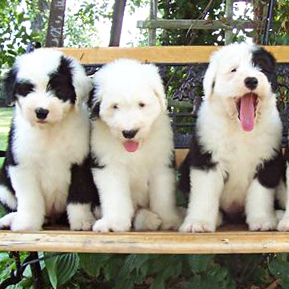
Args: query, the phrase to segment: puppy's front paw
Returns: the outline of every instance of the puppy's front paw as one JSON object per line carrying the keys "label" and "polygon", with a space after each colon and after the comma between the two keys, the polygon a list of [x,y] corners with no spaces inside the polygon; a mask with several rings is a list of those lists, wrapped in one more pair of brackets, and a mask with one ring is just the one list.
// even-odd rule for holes
{"label": "puppy's front paw", "polygon": [[285,215],[279,222],[277,228],[278,231],[289,231],[289,216],[286,217]]}
{"label": "puppy's front paw", "polygon": [[162,222],[161,227],[162,230],[178,230],[180,226],[182,223],[183,219],[181,215],[176,213],[172,215],[165,218],[162,218]]}
{"label": "puppy's front paw", "polygon": [[18,212],[16,212],[11,223],[10,228],[13,231],[37,231],[42,229],[43,221],[44,223],[44,218],[41,218],[41,216],[38,216],[26,214],[22,214]]}
{"label": "puppy's front paw", "polygon": [[92,227],[95,222],[95,219],[92,213],[91,212],[87,212],[82,215],[77,216],[73,218],[69,218],[70,228],[72,230],[81,230],[86,231],[91,230]]}
{"label": "puppy's front paw", "polygon": [[0,229],[6,229],[10,228],[13,221],[15,217],[16,213],[17,212],[13,212],[11,213],[10,213],[4,216],[0,219]]}
{"label": "puppy's front paw", "polygon": [[214,221],[210,220],[200,219],[196,219],[186,218],[183,224],[181,225],[180,230],[180,231],[185,232],[190,232],[194,233],[201,232],[214,232],[216,229],[216,225]]}
{"label": "puppy's front paw", "polygon": [[112,231],[117,232],[122,232],[129,231],[131,227],[131,221],[129,220],[113,219],[103,218],[101,219],[96,221],[93,227],[93,231],[100,232],[108,232]]}
{"label": "puppy's front paw", "polygon": [[277,220],[275,216],[262,216],[264,217],[259,217],[247,219],[247,223],[250,231],[266,231],[275,230],[277,225]]}
{"label": "puppy's front paw", "polygon": [[162,222],[162,221],[159,216],[155,213],[146,209],[140,209],[136,214],[134,221],[134,228],[137,230],[158,230]]}

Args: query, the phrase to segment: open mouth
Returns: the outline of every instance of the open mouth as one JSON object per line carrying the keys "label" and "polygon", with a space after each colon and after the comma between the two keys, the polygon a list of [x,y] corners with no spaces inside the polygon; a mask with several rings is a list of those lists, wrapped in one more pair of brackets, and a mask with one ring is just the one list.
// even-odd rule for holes
{"label": "open mouth", "polygon": [[237,100],[236,105],[238,113],[238,116],[240,120],[242,128],[246,131],[250,131],[254,129],[255,119],[257,106],[258,104],[258,95],[254,93],[248,93],[243,96]]}

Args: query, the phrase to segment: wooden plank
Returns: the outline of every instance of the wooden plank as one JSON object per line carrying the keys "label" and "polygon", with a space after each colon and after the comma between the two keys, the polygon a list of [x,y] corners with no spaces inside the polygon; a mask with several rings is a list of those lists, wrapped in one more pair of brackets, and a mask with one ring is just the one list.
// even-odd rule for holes
{"label": "wooden plank", "polygon": [[175,149],[175,163],[177,168],[179,167],[185,158],[188,153],[189,149]]}
{"label": "wooden plank", "polygon": [[219,231],[215,233],[200,233],[196,234],[173,232],[144,232],[110,233],[79,232],[61,231],[18,232],[0,231],[0,251],[36,251],[102,253],[130,253],[175,254],[224,254],[247,253],[266,253],[289,252],[289,233],[273,232],[250,232],[243,230],[238,230],[234,231]]}
{"label": "wooden plank", "polygon": [[[135,59],[143,62],[164,63],[172,64],[175,63],[205,63],[209,61],[211,53],[218,49],[218,46],[156,46],[152,47],[121,48],[112,47],[102,48],[58,48],[66,54],[74,57],[84,64],[103,64],[122,57]],[[272,52],[275,56],[278,62],[289,62],[289,46],[265,46],[265,48]]]}

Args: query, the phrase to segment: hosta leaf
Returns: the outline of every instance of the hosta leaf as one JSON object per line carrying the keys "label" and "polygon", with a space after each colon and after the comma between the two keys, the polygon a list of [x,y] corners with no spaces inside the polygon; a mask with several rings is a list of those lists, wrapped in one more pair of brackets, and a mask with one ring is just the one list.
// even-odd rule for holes
{"label": "hosta leaf", "polygon": [[83,268],[86,272],[88,274],[92,276],[98,276],[100,272],[100,269],[105,266],[106,262],[113,256],[109,254],[79,254],[81,268]]}
{"label": "hosta leaf", "polygon": [[62,254],[57,256],[53,258],[44,259],[50,282],[54,289],[55,289],[69,281],[71,278],[77,271],[79,263],[79,258],[77,254],[75,253],[71,253],[67,254]]}
{"label": "hosta leaf", "polygon": [[191,270],[195,273],[199,273],[205,271],[211,263],[213,258],[213,256],[211,255],[189,255],[187,257]]}

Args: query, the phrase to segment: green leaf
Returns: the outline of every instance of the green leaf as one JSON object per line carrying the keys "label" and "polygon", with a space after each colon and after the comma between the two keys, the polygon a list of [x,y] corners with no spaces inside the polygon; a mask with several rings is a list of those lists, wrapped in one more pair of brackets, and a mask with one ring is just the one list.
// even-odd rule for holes
{"label": "green leaf", "polygon": [[54,289],[58,288],[57,287],[57,267],[56,265],[57,261],[56,257],[54,258],[46,259],[44,260],[45,264],[48,274],[50,282]]}
{"label": "green leaf", "polygon": [[92,276],[98,276],[100,272],[100,269],[105,266],[106,262],[113,256],[109,254],[88,254],[82,253],[84,254],[79,254],[80,261],[80,265],[86,272],[88,274]]}
{"label": "green leaf", "polygon": [[62,254],[57,256],[53,258],[46,259],[44,260],[49,277],[50,282],[54,289],[55,289],[64,284],[70,280],[72,276],[74,276],[77,271],[79,263],[79,258],[77,254],[75,253],[70,253],[68,254]]}
{"label": "green leaf", "polygon": [[165,286],[165,280],[163,274],[158,274],[149,288],[150,289],[166,289]]}
{"label": "green leaf", "polygon": [[220,289],[220,285],[219,284],[214,278],[207,276],[203,277],[199,276],[193,276],[195,277],[191,278],[187,284],[184,289]]}
{"label": "green leaf", "polygon": [[268,266],[270,271],[275,277],[275,278],[279,279],[281,287],[285,289],[289,288],[288,287],[289,281],[289,266],[288,262],[282,259],[282,257],[275,259],[271,262],[270,262]]}
{"label": "green leaf", "polygon": [[189,265],[191,269],[194,273],[199,273],[207,270],[208,266],[211,264],[213,257],[212,255],[188,255],[187,258]]}

